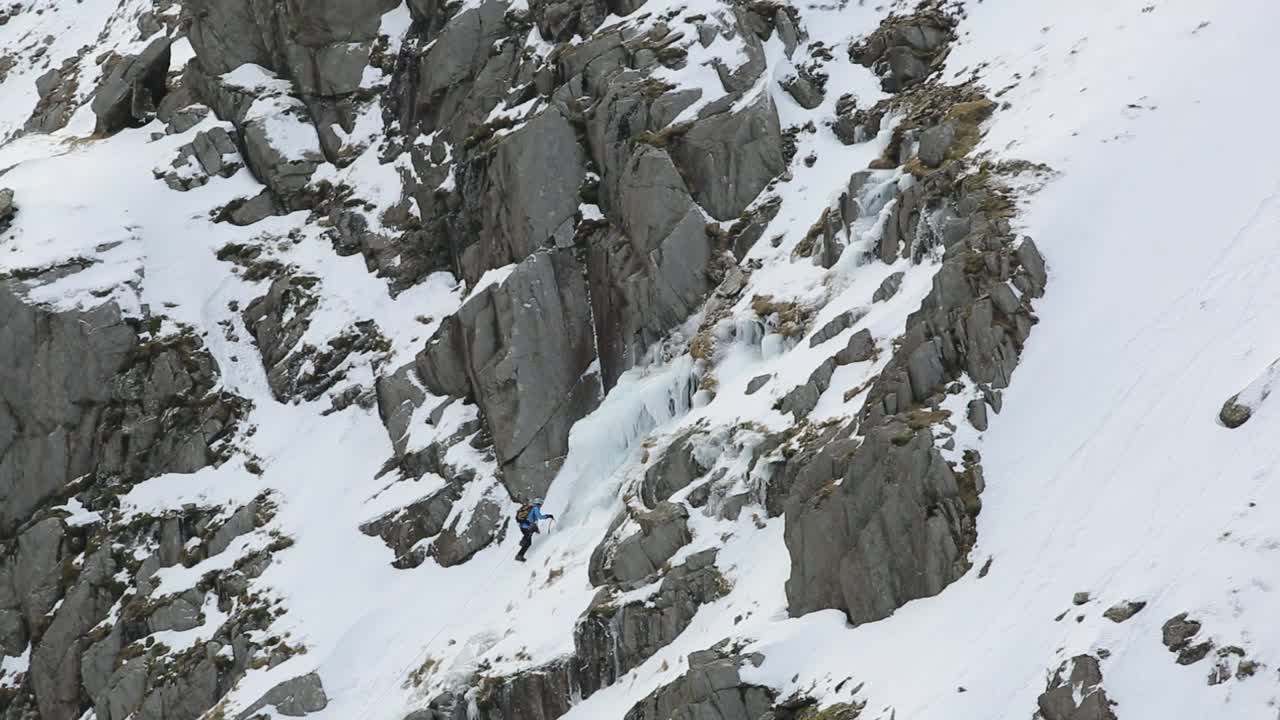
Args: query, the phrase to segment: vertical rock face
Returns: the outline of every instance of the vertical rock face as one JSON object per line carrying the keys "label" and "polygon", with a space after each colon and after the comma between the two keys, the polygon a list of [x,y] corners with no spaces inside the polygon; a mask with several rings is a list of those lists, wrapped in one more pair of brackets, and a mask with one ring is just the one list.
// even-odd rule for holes
{"label": "vertical rock face", "polygon": [[685,176],[690,178],[694,197],[716,220],[731,220],[737,218],[765,187],[785,166],[780,139],[781,135],[776,112],[769,94],[762,93],[752,104],[736,112],[727,112],[707,117],[695,123],[675,146],[673,157]]}
{"label": "vertical rock face", "polygon": [[[508,92],[518,49],[515,42],[504,41],[512,30],[504,20],[508,5],[500,0],[487,0],[475,7],[468,8],[449,21],[447,26],[435,36],[429,48],[418,58],[411,60],[412,76],[405,78],[407,91],[401,99],[401,124],[407,128],[415,128],[425,134],[442,129],[447,132],[453,144],[460,149],[469,133]],[[430,7],[419,11],[423,24],[430,27],[444,21],[442,8]],[[490,52],[495,46],[502,47],[498,53]]]}
{"label": "vertical rock face", "polygon": [[69,549],[64,543],[64,527],[57,518],[48,518],[28,527],[18,536],[16,546],[9,554],[0,555],[0,650],[9,655],[19,656],[26,647],[32,633],[42,633],[48,622],[47,616],[62,595],[62,563]]}
{"label": "vertical rock face", "polygon": [[31,681],[42,718],[54,720],[71,720],[81,715],[80,688],[80,654],[84,647],[84,636],[109,610],[116,598],[110,586],[117,567],[107,549],[102,549],[85,560],[85,566],[77,583],[69,590],[32,654]]}
{"label": "vertical rock face", "polygon": [[303,95],[336,96],[353,92],[359,85],[362,71],[368,60],[371,43],[379,29],[381,15],[395,7],[393,0],[290,0],[278,3],[265,3],[254,0],[194,0],[184,4],[184,11],[191,20],[189,36],[198,58],[206,72],[215,75],[229,72],[246,63],[257,64],[292,78]]}
{"label": "vertical rock face", "polygon": [[[74,720],[84,713],[87,702],[101,701],[100,717],[125,717],[125,710],[111,716],[106,695],[120,692],[120,707],[138,708],[146,689],[146,662],[113,670],[121,649],[119,636],[96,637],[90,631],[106,617],[125,587],[120,576],[131,577],[138,561],[131,553],[122,561],[109,540],[87,546],[87,537],[100,531],[101,513],[120,489],[165,472],[193,472],[219,459],[223,444],[244,412],[244,403],[217,388],[217,366],[199,339],[189,331],[160,337],[146,328],[160,323],[125,321],[116,305],[107,303],[90,310],[59,310],[28,304],[14,281],[0,283],[0,647],[7,656],[30,652],[30,669],[13,709],[32,703],[42,718]],[[218,699],[213,684],[203,696],[173,688],[177,696],[159,709],[142,705],[138,717],[195,718]],[[145,633],[190,627],[200,602],[170,603],[136,625]],[[64,524],[65,511],[50,511],[72,495],[100,515],[86,524]],[[207,547],[224,550],[233,533],[243,532],[244,516],[234,515]],[[177,562],[178,547],[170,552],[170,564]],[[185,716],[173,708],[191,706]]]}
{"label": "vertical rock face", "polygon": [[655,148],[640,148],[628,161],[617,187],[617,211],[621,218],[621,228],[598,231],[589,250],[592,310],[596,320],[602,370],[606,387],[611,387],[620,375],[640,358],[646,348],[691,314],[714,284],[709,275],[714,252],[701,213],[692,202],[685,185],[667,153]]}
{"label": "vertical rock face", "polygon": [[474,394],[492,432],[504,482],[514,498],[529,499],[544,494],[567,451],[569,428],[598,404],[600,392],[598,377],[589,371],[595,359],[589,303],[581,266],[569,250],[538,252],[521,263],[502,284],[486,287],[446,321],[424,350],[419,363],[427,386],[455,395]]}
{"label": "vertical rock face", "polygon": [[[546,243],[564,247],[572,242],[574,218],[580,201],[578,191],[585,174],[583,150],[566,118],[553,108],[537,115],[521,128],[502,140],[492,154],[484,154],[459,168],[466,225],[474,231],[459,236],[454,252],[458,260],[460,274],[468,283],[475,283],[487,270],[522,261]],[[540,181],[532,183],[526,179],[537,176]]]}
{"label": "vertical rock face", "polygon": [[111,400],[111,380],[127,365],[138,341],[132,329],[125,323],[115,305],[104,305],[86,312],[56,313],[27,304],[16,293],[15,285],[0,280],[0,508],[0,537],[9,536],[35,509],[74,480],[92,471],[98,461],[98,423]]}
{"label": "vertical rock face", "polygon": [[870,430],[841,477],[826,479],[822,486],[802,488],[787,507],[786,541],[792,557],[792,571],[785,588],[793,616],[825,608],[843,608],[853,623],[861,623],[885,618],[908,600],[936,594],[968,568],[967,550],[976,537],[971,514],[966,508],[958,478],[936,448],[929,432],[913,433],[906,425],[891,424]]}

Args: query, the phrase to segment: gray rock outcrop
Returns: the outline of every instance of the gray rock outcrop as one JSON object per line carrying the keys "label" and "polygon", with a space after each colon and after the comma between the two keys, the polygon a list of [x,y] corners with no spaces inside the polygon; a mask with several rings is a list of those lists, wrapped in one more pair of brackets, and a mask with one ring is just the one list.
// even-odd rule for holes
{"label": "gray rock outcrop", "polygon": [[104,305],[86,312],[55,313],[27,304],[18,296],[15,284],[0,281],[0,405],[0,536],[10,536],[35,509],[74,480],[91,472],[95,466],[96,429],[111,400],[110,381],[127,366],[138,341],[114,305]]}
{"label": "gray rock outcrop", "polygon": [[625,511],[605,538],[593,552],[588,573],[592,583],[597,586],[609,583],[629,583],[644,579],[659,570],[682,547],[693,539],[688,528],[688,510],[681,504],[663,501],[652,510],[635,514],[632,519],[639,529],[623,538],[615,540],[614,532],[628,517]]}
{"label": "gray rock outcrop", "polygon": [[442,324],[417,362],[425,385],[440,394],[457,396],[473,394],[492,432],[504,483],[513,498],[525,500],[544,495],[568,449],[568,432],[573,423],[594,409],[600,398],[599,377],[587,371],[595,360],[593,329],[583,271],[570,250],[535,253],[519,265],[504,282],[485,288]]}
{"label": "gray rock outcrop", "polygon": [[[472,232],[460,233],[453,251],[461,277],[473,285],[487,270],[523,261],[546,243],[564,248],[573,238],[574,217],[580,203],[578,189],[585,175],[585,155],[568,120],[554,108],[538,114],[519,129],[502,138],[494,151],[458,168],[464,216],[461,220]],[[540,177],[538,182],[527,182],[527,177]]]}
{"label": "gray rock outcrop", "polygon": [[247,720],[252,717],[260,710],[269,706],[282,715],[289,717],[300,717],[312,712],[323,710],[329,702],[318,674],[314,672],[281,682],[265,693],[261,698],[237,715],[237,720]]}
{"label": "gray rock outcrop", "polygon": [[683,179],[666,153],[656,148],[642,147],[628,161],[617,184],[617,212],[621,227],[602,229],[592,239],[588,259],[592,309],[596,322],[600,357],[605,387],[610,389],[618,377],[638,360],[646,348],[674,326],[686,319],[714,286],[708,271],[713,258],[713,249],[705,231],[705,220],[691,199]]}
{"label": "gray rock outcrop", "polygon": [[695,447],[698,431],[691,429],[677,437],[651,465],[646,471],[640,490],[640,500],[650,509],[654,508],[661,502],[665,501],[709,470],[698,461]]}
{"label": "gray rock outcrop", "polygon": [[577,623],[574,634],[575,656],[579,669],[579,684],[584,696],[608,686],[676,639],[689,626],[701,605],[714,601],[728,589],[723,577],[714,564],[717,550],[711,549],[691,555],[685,563],[667,572],[653,597],[616,606],[610,600],[610,590],[603,589]]}
{"label": "gray rock outcrop", "polygon": [[904,273],[900,271],[891,274],[885,279],[873,294],[872,302],[883,302],[895,296],[900,289]]}
{"label": "gray rock outcrop", "polygon": [[0,536],[8,535],[39,506],[75,479],[96,474],[104,478],[128,478],[134,482],[164,472],[191,472],[216,460],[212,447],[229,432],[240,411],[239,402],[215,389],[217,367],[198,341],[188,336],[152,339],[144,343],[111,303],[86,311],[54,312],[27,304],[17,295],[13,284],[0,284],[0,437]]}
{"label": "gray rock outcrop", "polygon": [[1078,655],[1063,663],[1052,676],[1046,689],[1037,699],[1038,710],[1034,716],[1034,720],[1117,720],[1111,708],[1112,704],[1102,686],[1102,675],[1097,658],[1090,655]]}
{"label": "gray rock outcrop", "polygon": [[[872,358],[876,353],[875,342],[869,331],[865,328],[850,336],[845,347],[819,365],[810,375],[806,382],[794,389],[781,399],[777,407],[781,412],[790,413],[797,419],[804,418],[815,408],[822,395],[829,389],[832,377],[836,369],[853,363],[864,362]],[[824,327],[815,338],[820,336],[829,329]]]}
{"label": "gray rock outcrop", "polygon": [[409,554],[421,541],[435,536],[443,531],[454,504],[460,495],[460,488],[450,483],[430,496],[364,524],[360,528],[366,535],[378,535],[396,553],[396,562],[402,565],[414,566],[422,560],[411,558]]}
{"label": "gray rock outcrop", "polygon": [[448,567],[460,564],[468,560],[477,552],[492,543],[501,530],[502,524],[505,519],[502,507],[493,499],[486,497],[478,503],[465,524],[461,515],[440,534],[433,544],[430,552],[441,566]]}
{"label": "gray rock outcrop", "polygon": [[1105,618],[1116,623],[1122,623],[1129,619],[1146,607],[1146,601],[1125,601],[1108,608],[1103,614]]}
{"label": "gray rock outcrop", "polygon": [[95,132],[101,135],[111,134],[129,126],[145,124],[155,113],[167,91],[167,76],[170,60],[172,39],[160,37],[153,41],[137,56],[117,59],[95,93],[91,108],[97,117]]}
{"label": "gray rock outcrop", "polygon": [[824,608],[842,608],[856,625],[887,617],[908,600],[935,595],[969,568],[967,551],[977,537],[971,512],[967,507],[961,480],[940,454],[930,432],[914,432],[904,424],[892,423],[869,430],[840,477],[810,477],[819,487],[797,487],[786,507],[785,539],[792,558],[791,576],[785,585],[791,614],[798,615]]}
{"label": "gray rock outcrop", "polygon": [[921,81],[945,59],[948,46],[954,36],[954,21],[943,13],[932,10],[923,10],[904,16],[892,16],[870,35],[850,46],[850,55],[853,61],[871,69],[880,77],[883,88],[889,92],[897,92]]}
{"label": "gray rock outcrop", "polygon": [[15,194],[13,190],[9,188],[0,188],[0,234],[9,228],[18,210],[18,206],[15,201]]}
{"label": "gray rock outcrop", "polygon": [[762,92],[757,100],[737,112],[712,115],[696,121],[674,146],[672,157],[684,176],[690,179],[692,195],[712,217],[718,220],[731,220],[737,218],[775,176],[781,173],[786,165],[782,152],[781,132],[776,111],[768,94]]}
{"label": "gray rock outcrop", "polygon": [[214,75],[226,73],[246,63],[257,64],[291,78],[301,95],[332,97],[352,93],[357,89],[380,24],[380,16],[396,6],[389,0],[320,0],[303,4],[264,4],[238,0],[195,0],[184,4],[184,13],[190,20],[189,38],[204,72]]}
{"label": "gray rock outcrop", "polygon": [[689,670],[676,680],[658,689],[632,707],[624,716],[625,720],[666,720],[671,717],[689,720],[742,720],[763,718],[773,710],[775,695],[771,689],[746,683],[740,677],[739,668],[748,663],[758,666],[765,659],[758,653],[746,656],[732,654],[726,647],[718,647],[689,654]]}

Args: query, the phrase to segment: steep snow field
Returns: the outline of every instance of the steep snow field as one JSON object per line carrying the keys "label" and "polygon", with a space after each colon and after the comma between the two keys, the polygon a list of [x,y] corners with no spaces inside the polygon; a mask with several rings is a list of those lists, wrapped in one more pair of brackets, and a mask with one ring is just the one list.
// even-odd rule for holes
{"label": "steep snow field", "polygon": [[[865,717],[915,720],[1027,718],[1052,669],[1076,654],[1106,650],[1105,684],[1119,718],[1279,718],[1280,486],[1280,406],[1261,401],[1247,424],[1227,430],[1217,410],[1280,357],[1280,145],[1273,130],[1280,104],[1268,81],[1267,55],[1280,7],[1271,0],[989,0],[969,3],[945,71],[948,80],[975,77],[1006,105],[991,120],[978,151],[1050,165],[1058,175],[1028,192],[1015,223],[1038,244],[1050,265],[1050,289],[1035,307],[1040,320],[989,431],[958,435],[961,446],[981,449],[987,482],[971,571],[936,597],[912,602],[887,619],[851,629],[837,610],[789,619],[783,587],[790,569],[781,518],[727,521],[691,514],[694,539],[671,563],[712,546],[734,590],[702,610],[680,638],[614,684],[573,707],[568,720],[619,718],[638,700],[687,670],[686,655],[731,636],[767,658],[743,679],[832,701],[866,701]],[[0,245],[0,270],[46,267],[77,256],[99,261],[89,269],[39,289],[32,299],[65,307],[117,299],[130,315],[157,307],[202,333],[228,389],[254,401],[245,452],[262,459],[263,475],[250,474],[244,457],[193,474],[160,476],[135,487],[122,501],[129,513],[153,512],[195,502],[237,505],[271,489],[279,508],[270,525],[199,565],[160,570],[161,592],[180,591],[280,532],[295,539],[258,581],[288,610],[272,627],[308,648],[275,668],[252,671],[231,693],[228,710],[243,709],[278,682],[316,669],[330,701],[317,719],[397,720],[480,665],[495,674],[526,669],[571,652],[574,622],[596,593],[586,578],[591,553],[644,468],[645,443],[705,420],[714,428],[751,420],[770,430],[788,425],[773,401],[807,377],[832,349],[790,348],[745,323],[716,368],[720,392],[710,403],[692,393],[693,359],[685,356],[632,369],[571,435],[569,455],[545,502],[558,521],[535,540],[528,565],[515,565],[516,531],[460,567],[393,570],[385,544],[356,530],[362,522],[429,494],[444,482],[430,474],[414,484],[375,478],[392,450],[376,410],[353,408],[322,416],[322,403],[282,404],[273,399],[249,333],[229,302],[243,306],[264,291],[213,254],[246,232],[302,233],[277,256],[320,278],[324,301],[309,331],[319,343],[355,320],[376,319],[403,363],[473,289],[442,273],[393,299],[357,256],[339,258],[299,212],[244,228],[209,222],[209,210],[259,189],[247,170],[180,194],[151,175],[213,118],[182,134],[148,140],[155,126],[87,142],[84,121],[54,136],[30,135],[0,146],[1,185],[17,190],[22,215]],[[829,301],[811,327],[863,305],[889,273],[905,270],[903,290],[859,321],[885,349],[927,292],[936,263],[839,263],[831,272],[789,256],[849,175],[878,156],[889,136],[845,148],[822,126],[801,142],[780,212],[751,259],[762,262],[747,292]],[[873,29],[887,10],[858,4],[799,6],[813,40],[838,47],[824,106],[804,111],[774,82],[791,71],[777,39],[766,45],[770,65],[759,91],[773,94],[785,127],[830,114],[837,97],[851,91],[867,107],[882,96],[876,80],[842,51],[848,41]],[[1204,665],[1180,666],[1160,640],[1164,621],[1191,612],[1217,646],[1237,645],[1262,666],[1255,677],[1209,686]],[[877,360],[841,368],[814,413],[815,419],[849,416],[862,404],[842,397],[883,367]],[[3,106],[34,104],[28,72],[3,84]],[[356,186],[387,181],[389,169],[369,161],[342,172]],[[1103,618],[1102,611],[1123,600],[1146,601],[1147,607],[1122,625]],[[73,27],[100,29],[112,7],[86,2]],[[206,625],[165,639],[175,649],[206,639],[218,624],[212,611]],[[778,372],[766,392],[745,395],[748,379]],[[70,52],[90,40],[69,33],[48,52]],[[421,687],[406,680],[426,662],[432,667]],[[0,135],[24,120],[6,109]],[[879,184],[899,183],[899,170],[877,174]],[[17,672],[24,658],[4,658],[4,669]],[[403,6],[385,22],[404,25]]]}
{"label": "steep snow field", "polygon": [[[1048,164],[1063,174],[1026,203],[1019,220],[1048,258],[1052,288],[1036,309],[1040,320],[1006,400],[981,443],[988,482],[973,561],[993,563],[986,579],[969,574],[936,598],[913,602],[888,620],[841,632],[837,615],[777,624],[761,644],[768,679],[829,675],[865,683],[870,708],[893,706],[899,718],[1026,718],[1044,684],[1044,669],[1081,652],[1107,648],[1106,684],[1120,717],[1274,717],[1277,690],[1273,668],[1254,681],[1207,687],[1202,667],[1179,667],[1160,641],[1160,624],[1181,611],[1202,618],[1217,645],[1239,645],[1269,668],[1277,667],[1277,537],[1273,509],[1280,500],[1274,405],[1235,431],[1216,420],[1222,402],[1261,373],[1280,352],[1273,321],[1277,310],[1275,239],[1280,228],[1280,145],[1268,137],[1278,102],[1236,69],[1254,65],[1266,31],[1280,16],[1273,3],[985,3],[973,5],[947,67],[958,75],[981,66],[979,78],[994,91],[1018,82],[1003,98],[1013,106],[998,112],[981,147]],[[1122,626],[1102,619],[1101,610],[1126,599],[1149,601],[1147,608]],[[1077,591],[1091,592],[1092,601],[1076,609],[1070,601]]]}

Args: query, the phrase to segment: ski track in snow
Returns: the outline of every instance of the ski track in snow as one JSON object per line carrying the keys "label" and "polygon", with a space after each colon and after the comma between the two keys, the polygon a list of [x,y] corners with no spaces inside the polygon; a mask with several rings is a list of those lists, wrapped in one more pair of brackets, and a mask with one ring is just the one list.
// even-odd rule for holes
{"label": "ski track in snow", "polygon": [[[744,679],[840,702],[858,688],[868,716],[917,720],[1027,718],[1050,670],[1073,655],[1105,648],[1104,684],[1121,718],[1273,717],[1280,657],[1280,529],[1277,525],[1280,407],[1263,403],[1248,424],[1230,431],[1215,422],[1218,408],[1280,356],[1279,201],[1280,144],[1272,139],[1280,100],[1250,73],[1280,20],[1280,6],[1267,0],[1082,0],[1047,2],[988,0],[969,4],[945,72],[949,78],[977,77],[994,92],[1011,84],[979,150],[1049,164],[1062,175],[1025,201],[1017,221],[1050,262],[1049,287],[1002,410],[979,440],[987,482],[973,563],[993,562],[985,579],[972,571],[936,597],[909,603],[889,619],[850,629],[838,611],[788,619],[783,586],[790,568],[779,517],[757,530],[748,511],[735,523],[692,514],[693,553],[731,534],[718,559],[735,590],[702,610],[681,637],[617,683],[575,706],[566,720],[619,717],[638,699],[684,672],[687,654],[734,635],[767,658]],[[529,565],[512,565],[518,532],[459,567],[394,570],[383,542],[360,534],[358,524],[432,490],[433,477],[386,491],[375,475],[392,450],[376,412],[355,408],[322,417],[323,403],[284,405],[273,400],[248,332],[232,342],[217,327],[266,288],[240,279],[212,254],[223,245],[265,232],[285,236],[306,214],[269,219],[246,229],[209,223],[208,210],[259,189],[246,171],[182,194],[150,176],[212,119],[183,135],[148,140],[156,125],[96,143],[70,140],[88,132],[79,117],[58,136],[29,136],[0,147],[3,185],[17,189],[21,215],[0,243],[0,269],[31,268],[83,256],[100,261],[89,269],[36,291],[32,299],[64,306],[102,302],[91,291],[106,291],[134,316],[145,306],[202,331],[228,389],[255,401],[247,449],[264,459],[262,477],[248,473],[239,459],[189,475],[160,477],[137,486],[123,501],[132,512],[157,511],[187,503],[241,504],[269,488],[280,508],[269,527],[296,538],[258,580],[289,609],[273,627],[309,649],[274,669],[251,672],[229,696],[241,708],[281,680],[317,669],[331,703],[313,718],[397,720],[434,694],[448,677],[486,660],[496,674],[531,667],[571,652],[573,624],[595,593],[586,579],[586,561],[619,507],[625,486],[641,475],[640,442],[707,418],[716,427],[751,418],[775,429],[789,422],[771,407],[854,331],[867,326],[884,347],[927,291],[934,266],[839,265],[834,272],[788,260],[791,250],[856,170],[878,155],[886,139],[844,148],[824,129],[800,136],[797,160],[817,152],[813,168],[796,162],[778,217],[750,256],[765,262],[746,293],[829,301],[812,328],[849,308],[869,307],[868,317],[822,348],[802,343],[774,356],[760,337],[721,350],[719,396],[701,408],[687,404],[693,367],[688,358],[628,372],[596,413],[573,430],[570,455],[546,502],[561,521],[535,541]],[[466,290],[443,274],[393,300],[359,257],[337,258],[326,240],[310,230],[282,256],[321,279],[323,300],[307,337],[319,342],[359,319],[377,319],[401,363],[435,330],[414,318],[452,313]],[[854,92],[867,107],[882,95],[871,73],[848,62],[846,42],[876,27],[882,11],[852,5],[799,8],[812,37],[836,49],[824,106],[806,112],[775,85],[791,68],[777,40],[768,42],[766,84],[785,126],[830,116],[841,93]],[[1160,624],[1185,610],[1218,645],[1241,644],[1265,668],[1248,681],[1206,686],[1206,663],[1181,667],[1160,642]],[[342,174],[384,206],[395,201],[397,174],[368,155]],[[256,532],[196,567],[160,571],[164,591],[177,591],[268,539]],[[74,28],[52,46],[61,57],[92,41],[115,7],[86,0]],[[813,417],[847,415],[861,404],[839,399],[882,365],[843,367]],[[33,106],[35,71],[14,73],[2,86],[7,106]],[[1102,619],[1102,610],[1127,598],[1150,603],[1124,625]],[[901,293],[871,307],[870,294],[894,270],[907,270]],[[429,657],[441,667],[422,688],[403,687],[406,675]],[[778,373],[760,393],[744,396],[748,378]],[[25,120],[6,108],[0,133]],[[1077,590],[1094,597],[1079,609],[1070,603]],[[27,661],[5,657],[6,672]]]}

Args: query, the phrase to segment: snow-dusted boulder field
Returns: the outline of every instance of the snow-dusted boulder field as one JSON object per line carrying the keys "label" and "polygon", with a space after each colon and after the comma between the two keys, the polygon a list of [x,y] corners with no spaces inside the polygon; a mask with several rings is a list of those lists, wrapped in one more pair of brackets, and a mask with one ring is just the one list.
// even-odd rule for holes
{"label": "snow-dusted boulder field", "polygon": [[[1276,718],[1280,701],[1280,406],[1270,401],[1280,355],[1280,102],[1267,79],[1280,6],[1269,0],[884,0],[16,0],[0,8],[0,720],[982,720]],[[519,563],[515,510],[538,498],[552,515]]]}

